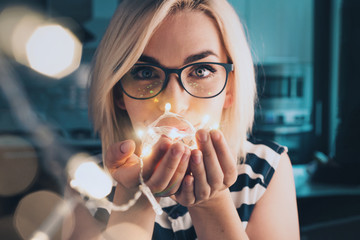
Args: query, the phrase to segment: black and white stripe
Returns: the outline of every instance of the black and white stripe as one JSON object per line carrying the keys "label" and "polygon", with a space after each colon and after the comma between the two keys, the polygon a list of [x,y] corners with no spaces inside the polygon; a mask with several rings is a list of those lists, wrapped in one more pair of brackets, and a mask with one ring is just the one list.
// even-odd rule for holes
{"label": "black and white stripe", "polygon": [[[253,139],[249,139],[245,145],[247,154],[245,162],[237,166],[238,170],[238,176],[236,181],[230,188],[231,195],[244,228],[246,228],[252,212],[257,202],[264,194],[279,163],[281,153],[288,150],[284,147],[272,142]],[[153,237],[153,239],[159,240],[180,239],[196,239],[196,233],[192,223],[190,215],[186,207],[180,205],[170,198],[168,197],[160,199],[160,204],[165,212],[161,216],[156,216]]]}
{"label": "black and white stripe", "polygon": [[[238,165],[238,177],[234,185],[230,187],[231,195],[244,227],[246,227],[256,203],[263,195],[279,163],[281,153],[288,150],[287,149],[272,142],[261,141],[252,139],[245,144],[247,155],[245,163]],[[164,239],[196,239],[196,234],[189,214],[186,208],[178,204],[170,198],[163,198],[160,202],[165,214],[156,217],[153,239],[161,240]]]}

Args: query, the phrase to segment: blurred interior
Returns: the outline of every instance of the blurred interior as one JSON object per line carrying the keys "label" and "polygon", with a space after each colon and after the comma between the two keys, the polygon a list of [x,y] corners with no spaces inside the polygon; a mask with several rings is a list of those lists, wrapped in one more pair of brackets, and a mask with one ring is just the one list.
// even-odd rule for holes
{"label": "blurred interior", "polygon": [[[357,150],[360,132],[360,80],[358,75],[360,48],[360,0],[229,0],[243,21],[253,50],[258,83],[259,101],[256,111],[256,120],[253,132],[256,137],[273,140],[288,147],[295,177],[301,234],[301,239],[358,239],[360,233],[360,157]],[[92,57],[110,19],[120,0],[33,0],[30,5],[27,0],[0,0],[0,35],[7,35],[3,12],[10,7],[21,5],[41,13],[44,17],[68,28],[82,45],[81,61],[74,71],[67,75],[55,78],[44,75],[21,63],[7,53],[4,37],[0,37],[0,150],[0,239],[21,239],[31,235],[31,228],[16,217],[24,213],[25,198],[39,191],[48,194],[48,203],[61,201],[49,193],[62,195],[66,181],[66,164],[71,155],[80,151],[92,155],[101,153],[101,146],[98,136],[93,132],[87,110],[87,83]],[[39,223],[46,218],[46,210],[40,218],[36,218]],[[23,179],[20,183],[15,181],[19,177]],[[54,233],[54,239],[58,238],[59,233]],[[39,123],[34,123],[31,119],[37,119]],[[11,82],[18,86],[11,88]]]}

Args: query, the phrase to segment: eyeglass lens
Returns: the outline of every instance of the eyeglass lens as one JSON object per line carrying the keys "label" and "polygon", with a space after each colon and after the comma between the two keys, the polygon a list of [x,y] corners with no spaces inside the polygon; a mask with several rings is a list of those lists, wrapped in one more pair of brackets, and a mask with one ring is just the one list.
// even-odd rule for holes
{"label": "eyeglass lens", "polygon": [[[180,78],[186,91],[192,95],[198,97],[211,97],[217,95],[224,87],[226,80],[226,69],[221,65],[213,63],[201,63],[199,64],[193,64],[186,67],[182,70]],[[162,89],[167,76],[163,69],[152,65],[136,64],[130,70],[121,80],[122,88],[129,96],[137,98],[150,98],[158,94]]]}

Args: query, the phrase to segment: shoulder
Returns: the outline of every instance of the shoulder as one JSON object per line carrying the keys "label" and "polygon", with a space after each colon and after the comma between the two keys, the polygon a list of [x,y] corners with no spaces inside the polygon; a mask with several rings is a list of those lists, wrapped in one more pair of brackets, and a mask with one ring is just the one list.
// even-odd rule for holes
{"label": "shoulder", "polygon": [[[245,150],[247,154],[246,161],[250,158],[255,155],[258,158],[264,159],[265,160],[271,162],[279,158],[279,157],[282,153],[287,152],[287,147],[278,144],[278,143],[271,141],[267,140],[257,139],[253,137],[250,137],[245,143]],[[278,164],[275,161],[274,164]]]}
{"label": "shoulder", "polygon": [[263,177],[263,184],[266,188],[271,179],[279,164],[282,154],[287,152],[287,148],[274,142],[266,140],[262,140],[251,137],[245,143],[246,158],[243,164],[238,167],[239,174],[244,173],[248,174],[251,178]]}
{"label": "shoulder", "polygon": [[[292,170],[291,162],[286,151],[280,151],[276,160],[271,174],[267,178],[266,191],[263,191],[257,200],[252,213],[247,230],[249,238],[254,239],[299,239],[298,217],[297,213],[295,185]],[[262,231],[257,231],[261,225]],[[282,229],[287,229],[287,231],[282,231]],[[268,219],[272,219],[272,221],[268,221]]]}
{"label": "shoulder", "polygon": [[262,197],[266,191],[279,165],[280,160],[287,150],[287,148],[274,142],[266,141],[253,138],[247,140],[245,144],[246,158],[244,162],[237,165],[238,177],[235,183],[230,188],[231,194],[235,205],[245,228],[254,208],[257,203]]}

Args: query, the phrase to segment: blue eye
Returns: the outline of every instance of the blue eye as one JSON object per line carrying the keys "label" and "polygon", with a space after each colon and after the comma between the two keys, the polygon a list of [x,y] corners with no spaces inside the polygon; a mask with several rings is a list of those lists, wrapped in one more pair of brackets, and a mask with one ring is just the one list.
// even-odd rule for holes
{"label": "blue eye", "polygon": [[204,68],[199,68],[195,70],[195,72],[196,76],[201,77],[205,77],[209,75],[210,73],[210,71],[208,69]]}
{"label": "blue eye", "polygon": [[131,74],[134,79],[150,79],[155,76],[155,69],[152,68],[147,66],[142,66],[138,67],[135,67],[131,70]]}
{"label": "blue eye", "polygon": [[145,69],[139,72],[141,76],[145,78],[149,78],[153,75],[152,71],[148,69]]}
{"label": "blue eye", "polygon": [[216,72],[216,71],[212,66],[208,65],[200,65],[193,68],[190,73],[190,76],[200,78],[204,78],[208,77],[212,74]]}

